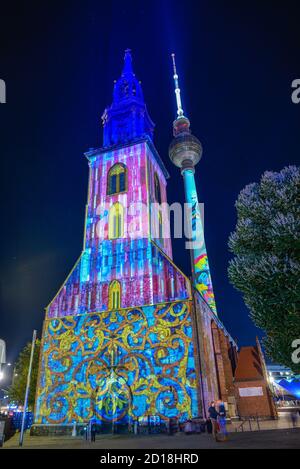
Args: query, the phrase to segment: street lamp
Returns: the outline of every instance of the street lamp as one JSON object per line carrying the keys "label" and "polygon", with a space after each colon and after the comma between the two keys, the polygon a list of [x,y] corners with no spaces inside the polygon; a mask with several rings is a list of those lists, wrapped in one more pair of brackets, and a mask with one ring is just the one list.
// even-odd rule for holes
{"label": "street lamp", "polygon": [[[1,365],[0,367],[0,381],[4,379],[4,375],[5,376],[3,371],[1,369]],[[2,367],[6,366],[9,367],[11,366],[11,363],[2,363]]]}

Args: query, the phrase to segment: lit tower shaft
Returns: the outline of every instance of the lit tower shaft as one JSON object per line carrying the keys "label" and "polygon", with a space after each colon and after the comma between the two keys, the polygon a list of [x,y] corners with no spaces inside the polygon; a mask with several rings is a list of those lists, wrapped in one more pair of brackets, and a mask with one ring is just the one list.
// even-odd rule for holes
{"label": "lit tower shaft", "polygon": [[207,254],[204,237],[204,231],[202,223],[194,175],[195,171],[195,165],[200,161],[202,154],[202,146],[200,142],[191,132],[189,119],[184,116],[181,100],[178,78],[175,61],[175,54],[172,54],[176,100],[177,104],[177,117],[173,123],[173,132],[174,138],[171,143],[169,149],[169,156],[174,165],[180,168],[184,180],[185,196],[186,202],[191,210],[191,219],[189,224],[191,245],[191,258],[193,282],[195,287],[204,298],[214,313],[217,313]]}

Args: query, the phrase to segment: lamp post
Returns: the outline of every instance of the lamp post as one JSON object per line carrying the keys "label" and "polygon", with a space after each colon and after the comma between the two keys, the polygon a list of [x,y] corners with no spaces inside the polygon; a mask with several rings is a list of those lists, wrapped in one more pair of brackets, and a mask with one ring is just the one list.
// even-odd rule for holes
{"label": "lamp post", "polygon": [[19,446],[23,445],[24,430],[25,424],[26,412],[28,403],[28,399],[30,383],[32,366],[34,350],[36,340],[36,336],[37,332],[35,329],[33,332],[31,348],[30,360],[29,365],[25,395],[24,401],[23,412],[21,430],[20,435]]}
{"label": "lamp post", "polygon": [[5,375],[4,376],[4,371],[2,369],[3,366],[10,367],[11,365],[11,363],[0,363],[0,381],[4,379]]}
{"label": "lamp post", "polygon": [[0,388],[0,392],[1,391],[4,393],[2,398],[0,398],[0,415],[1,413],[1,408],[4,402],[3,401],[8,398],[8,390],[3,388]]}

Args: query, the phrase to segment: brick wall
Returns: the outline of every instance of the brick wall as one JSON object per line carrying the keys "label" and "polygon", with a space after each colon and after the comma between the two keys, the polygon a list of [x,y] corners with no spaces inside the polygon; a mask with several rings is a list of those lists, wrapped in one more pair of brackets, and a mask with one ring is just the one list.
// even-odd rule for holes
{"label": "brick wall", "polygon": [[[276,418],[277,416],[276,410],[268,387],[264,381],[252,381],[237,382],[235,383],[236,393],[236,398],[239,415],[242,417],[258,416],[268,418]],[[241,397],[239,390],[241,388],[262,388],[263,396],[257,396]]]}
{"label": "brick wall", "polygon": [[228,338],[223,331],[219,329],[219,334],[220,348],[222,357],[223,379],[224,387],[221,394],[223,400],[228,403],[228,413],[231,418],[237,415],[236,401],[235,396],[235,389],[233,373],[232,364],[230,360],[229,354],[230,348],[230,343]]}
{"label": "brick wall", "polygon": [[222,329],[218,328],[216,324],[212,322],[212,331],[214,347],[216,365],[219,389],[219,396],[228,406],[228,415],[231,417],[237,416],[237,412],[235,398],[235,390],[233,373],[232,366],[229,355],[230,347],[230,342],[228,338]]}

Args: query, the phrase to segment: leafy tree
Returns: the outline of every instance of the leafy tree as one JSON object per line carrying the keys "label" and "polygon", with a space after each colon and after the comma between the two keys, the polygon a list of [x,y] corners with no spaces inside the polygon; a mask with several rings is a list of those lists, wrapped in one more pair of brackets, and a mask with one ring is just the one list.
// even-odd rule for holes
{"label": "leafy tree", "polygon": [[[27,343],[26,345],[20,353],[15,365],[13,382],[9,389],[9,393],[10,399],[14,401],[18,404],[23,404],[25,395],[27,379],[31,350],[31,343]],[[31,411],[34,407],[38,370],[39,364],[40,341],[41,340],[37,339],[35,344],[32,367],[30,386],[28,400],[28,406]]]}
{"label": "leafy tree", "polygon": [[257,326],[265,331],[264,345],[267,355],[274,361],[289,367],[296,372],[300,372],[300,364],[292,362],[292,341],[300,338],[300,181],[300,167],[291,166],[285,168],[279,173],[266,171],[263,175],[259,183],[248,184],[241,192],[236,203],[237,215],[236,231],[229,236],[229,248],[235,257],[230,261],[228,270],[230,282],[242,293],[246,304],[250,310],[250,315]]}

